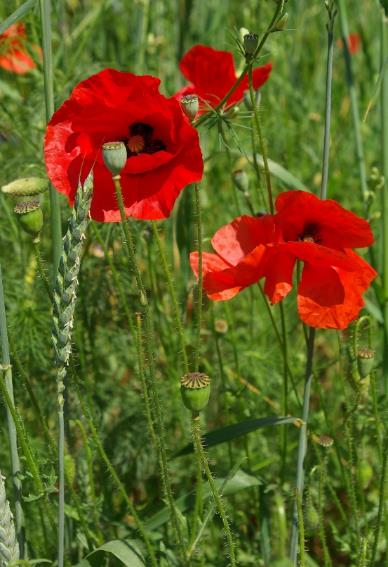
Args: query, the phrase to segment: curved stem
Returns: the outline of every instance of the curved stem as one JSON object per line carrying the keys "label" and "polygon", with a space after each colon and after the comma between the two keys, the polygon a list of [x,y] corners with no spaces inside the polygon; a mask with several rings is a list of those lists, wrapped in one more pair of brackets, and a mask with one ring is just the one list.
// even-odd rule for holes
{"label": "curved stem", "polygon": [[186,350],[186,344],[182,322],[179,309],[179,306],[175,289],[171,272],[168,263],[164,247],[162,242],[160,236],[156,222],[154,221],[151,223],[154,236],[156,240],[158,249],[160,255],[161,261],[172,303],[174,317],[180,343],[180,347],[184,371],[186,374],[189,370],[189,366]]}
{"label": "curved stem", "polygon": [[[307,431],[309,412],[311,385],[313,376],[312,372],[314,351],[315,329],[309,328],[307,356],[305,376],[305,382],[303,399],[302,422],[299,435],[296,484],[297,497],[303,499],[304,479],[304,462],[307,451]],[[297,565],[298,545],[298,507],[296,501],[294,509],[291,542],[291,560],[295,566]]]}
{"label": "curved stem", "polygon": [[221,518],[223,525],[227,541],[231,567],[237,567],[235,551],[235,547],[232,534],[227,517],[225,508],[221,497],[211,472],[203,445],[201,436],[200,419],[199,414],[192,414],[192,428],[193,440],[197,456],[201,463],[201,467],[204,469],[215,503],[218,512]]}
{"label": "curved stem", "polygon": [[[235,91],[241,83],[248,72],[252,65],[252,61],[251,61],[245,65],[240,75],[229,91],[225,95],[217,106],[213,110],[213,112],[202,114],[193,124],[196,128],[197,127],[207,120],[208,116],[213,114],[215,112],[219,112],[230,97]],[[283,10],[285,2],[285,0],[280,0],[277,4],[274,15],[263,36],[259,43],[259,44],[251,58],[253,60],[255,60],[261,51],[269,36],[272,32],[275,24]]]}
{"label": "curved stem", "polygon": [[134,241],[126,216],[120,181],[120,174],[113,177],[116,196],[121,216],[121,222],[124,233],[125,240],[131,272],[134,274],[139,294],[139,300],[143,310],[145,325],[146,340],[145,342],[150,374],[149,384],[151,397],[154,409],[156,432],[156,436],[160,461],[161,475],[165,495],[170,512],[174,534],[176,539],[182,560],[185,561],[186,555],[184,541],[172,493],[171,483],[164,437],[162,413],[158,394],[155,383],[155,366],[153,346],[153,339],[154,335],[150,307],[146,291],[136,259]]}
{"label": "curved stem", "polygon": [[202,315],[203,287],[203,275],[202,271],[203,257],[202,232],[200,199],[199,185],[195,183],[195,213],[197,225],[197,235],[198,257],[198,287],[197,310],[197,331],[196,344],[194,358],[194,370],[198,372],[201,347],[201,337]]}

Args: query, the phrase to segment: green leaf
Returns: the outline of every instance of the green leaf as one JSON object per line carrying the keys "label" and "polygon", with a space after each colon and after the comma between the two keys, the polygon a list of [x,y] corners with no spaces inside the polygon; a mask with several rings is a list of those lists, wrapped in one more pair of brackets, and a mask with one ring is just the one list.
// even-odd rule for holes
{"label": "green leaf", "polygon": [[144,558],[136,543],[132,540],[113,540],[104,544],[89,554],[79,563],[77,567],[87,567],[87,565],[92,565],[93,567],[97,567],[102,564],[106,554],[109,554],[114,556],[122,562],[122,564],[128,567],[145,567]]}
{"label": "green leaf", "polygon": [[[222,494],[225,496],[231,495],[245,489],[260,485],[261,483],[259,479],[253,476],[246,474],[243,470],[238,470],[232,478],[226,480],[223,478],[214,479],[218,489],[222,490]],[[169,520],[170,513],[168,508],[166,506],[150,518],[145,523],[147,529],[154,530],[158,528]],[[195,499],[195,491],[187,493],[176,500],[177,509],[183,514],[194,507]],[[207,483],[204,484],[203,498],[205,500],[211,496],[211,491]]]}
{"label": "green leaf", "polygon": [[4,31],[8,29],[11,25],[20,19],[35,5],[37,0],[27,0],[10,15],[4,22],[0,24],[0,34],[4,33]]}
{"label": "green leaf", "polygon": [[365,307],[366,309],[369,313],[378,323],[383,324],[383,315],[379,306],[371,301],[367,298],[365,298]]}
{"label": "green leaf", "polygon": [[[290,172],[278,163],[268,159],[268,164],[271,174],[277,178],[287,186],[291,188],[306,191],[310,190],[296,177]],[[264,163],[262,155],[257,154],[257,160],[260,167],[264,168]]]}
{"label": "green leaf", "polygon": [[[266,418],[250,419],[234,424],[206,433],[203,437],[203,443],[206,448],[209,448],[216,445],[227,442],[263,427],[275,425],[282,425],[295,422],[297,418],[293,417],[264,417]],[[191,442],[173,456],[178,457],[192,453],[194,450],[193,444]]]}

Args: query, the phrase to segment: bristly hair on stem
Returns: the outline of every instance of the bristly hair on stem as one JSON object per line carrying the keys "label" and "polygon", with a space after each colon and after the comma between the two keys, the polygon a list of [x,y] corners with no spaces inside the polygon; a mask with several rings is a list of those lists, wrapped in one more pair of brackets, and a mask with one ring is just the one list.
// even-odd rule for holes
{"label": "bristly hair on stem", "polygon": [[[311,387],[313,376],[313,360],[314,354],[315,332],[315,328],[310,328],[308,333],[306,366],[302,416],[303,424],[300,430],[298,446],[297,471],[296,478],[296,489],[303,505],[304,475],[305,459],[307,452],[308,426],[310,399]],[[322,173],[322,179],[320,191],[320,198],[325,199],[327,195],[327,191],[329,164],[330,131],[331,113],[331,100],[332,78],[333,54],[333,31],[335,19],[337,11],[334,5],[334,0],[324,0],[328,15],[327,33],[328,43],[327,58],[325,123],[324,138]],[[298,536],[299,528],[297,502],[295,502],[291,540],[291,548],[290,557],[293,565],[297,566],[298,550]]]}

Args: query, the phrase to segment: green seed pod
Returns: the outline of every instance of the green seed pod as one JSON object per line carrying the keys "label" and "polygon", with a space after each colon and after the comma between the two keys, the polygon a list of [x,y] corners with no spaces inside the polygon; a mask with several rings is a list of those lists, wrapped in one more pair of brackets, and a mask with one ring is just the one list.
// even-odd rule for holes
{"label": "green seed pod", "polygon": [[38,237],[43,227],[43,215],[42,211],[40,207],[40,203],[35,201],[36,202],[27,202],[19,203],[15,206],[14,211],[18,216],[19,222],[24,231],[36,238]]}
{"label": "green seed pod", "polygon": [[206,374],[198,372],[192,372],[184,375],[181,379],[181,394],[183,402],[186,408],[194,412],[199,412],[205,408],[209,400],[211,387],[210,386],[210,379]]}
{"label": "green seed pod", "polygon": [[180,102],[182,110],[191,122],[196,118],[199,108],[199,100],[197,95],[191,94],[192,95],[187,95],[181,98]]}
{"label": "green seed pod", "polygon": [[103,157],[105,165],[109,169],[113,176],[119,175],[125,166],[127,159],[127,151],[124,142],[110,142],[103,144],[102,149]]}
{"label": "green seed pod", "polygon": [[47,190],[48,186],[48,180],[43,178],[35,177],[29,177],[27,178],[23,178],[17,179],[6,185],[1,188],[2,192],[16,198],[23,197],[30,197],[37,196]]}
{"label": "green seed pod", "polygon": [[246,56],[250,57],[254,54],[256,49],[258,45],[258,35],[254,33],[249,33],[245,35],[244,34],[243,43],[245,54]]}
{"label": "green seed pod", "polygon": [[237,189],[244,193],[248,192],[249,188],[249,179],[247,173],[243,170],[239,169],[241,170],[236,170],[232,172],[232,178],[235,185]]}
{"label": "green seed pod", "polygon": [[365,378],[369,375],[373,368],[374,364],[375,350],[365,347],[358,350],[357,357],[358,370],[361,378]]}
{"label": "green seed pod", "polygon": [[276,23],[274,29],[274,31],[283,31],[288,21],[288,14],[286,11],[279,19]]}

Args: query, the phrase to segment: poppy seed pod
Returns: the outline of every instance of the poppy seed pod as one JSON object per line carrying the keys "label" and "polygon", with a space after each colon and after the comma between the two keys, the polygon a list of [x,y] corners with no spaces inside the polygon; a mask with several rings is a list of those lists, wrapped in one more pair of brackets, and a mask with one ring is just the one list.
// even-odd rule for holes
{"label": "poppy seed pod", "polygon": [[14,180],[1,188],[2,192],[16,198],[23,197],[35,197],[40,194],[47,190],[48,184],[48,180],[44,178],[34,177],[27,177]]}
{"label": "poppy seed pod", "polygon": [[243,42],[245,53],[245,55],[250,57],[254,54],[256,49],[258,45],[258,35],[254,33],[249,33],[245,35],[244,34]]}
{"label": "poppy seed pod", "polygon": [[365,347],[358,350],[357,356],[357,360],[358,370],[360,375],[363,379],[368,377],[373,368],[374,364],[375,350]]}
{"label": "poppy seed pod", "polygon": [[199,108],[199,101],[198,96],[194,94],[183,96],[180,101],[182,110],[191,122],[196,118]]}
{"label": "poppy seed pod", "polygon": [[40,233],[43,227],[43,214],[39,202],[29,202],[27,203],[20,203],[14,207],[14,211],[18,216],[19,222],[23,230],[35,238],[38,239]]}
{"label": "poppy seed pod", "polygon": [[210,379],[206,374],[198,372],[193,372],[184,375],[181,379],[181,394],[183,402],[186,408],[194,412],[198,412],[204,409],[209,401],[210,393]]}
{"label": "poppy seed pod", "polygon": [[113,176],[119,175],[125,166],[127,159],[127,151],[124,143],[119,141],[117,142],[111,142],[103,144],[102,149],[103,157],[105,165],[109,169]]}

